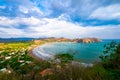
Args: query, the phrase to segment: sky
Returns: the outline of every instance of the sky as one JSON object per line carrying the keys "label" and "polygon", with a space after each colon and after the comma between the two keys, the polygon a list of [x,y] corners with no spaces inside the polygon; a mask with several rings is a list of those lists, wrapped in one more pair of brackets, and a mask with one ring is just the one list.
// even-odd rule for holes
{"label": "sky", "polygon": [[48,37],[59,37],[74,38],[78,38],[93,37],[105,39],[120,39],[120,0],[0,0],[0,38],[10,38],[29,37],[33,38]]}

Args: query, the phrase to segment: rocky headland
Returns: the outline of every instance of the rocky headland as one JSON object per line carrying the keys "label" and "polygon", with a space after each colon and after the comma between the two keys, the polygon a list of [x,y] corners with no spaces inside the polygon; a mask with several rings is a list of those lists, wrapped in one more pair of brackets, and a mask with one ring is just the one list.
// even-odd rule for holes
{"label": "rocky headland", "polygon": [[71,40],[74,42],[83,43],[90,43],[97,42],[101,42],[103,40],[96,38],[84,38],[80,39],[75,39]]}
{"label": "rocky headland", "polygon": [[49,38],[42,38],[32,41],[36,44],[42,44],[48,42],[46,43],[53,42],[72,42],[85,43],[90,43],[97,42],[101,42],[102,40],[98,38],[81,38],[71,39],[62,37],[60,38],[51,37]]}

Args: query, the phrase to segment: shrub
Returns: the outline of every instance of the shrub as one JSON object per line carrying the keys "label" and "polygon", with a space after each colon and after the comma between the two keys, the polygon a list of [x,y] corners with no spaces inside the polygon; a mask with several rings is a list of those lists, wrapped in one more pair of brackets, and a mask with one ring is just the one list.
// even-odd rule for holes
{"label": "shrub", "polygon": [[74,56],[68,53],[62,53],[60,54],[55,55],[55,59],[59,59],[61,63],[67,63],[71,62],[74,58],[72,57]]}
{"label": "shrub", "polygon": [[104,54],[100,56],[100,58],[104,67],[108,72],[108,76],[112,78],[113,80],[116,79],[120,79],[120,43],[112,42],[109,44],[104,46],[105,48],[105,50],[103,52]]}

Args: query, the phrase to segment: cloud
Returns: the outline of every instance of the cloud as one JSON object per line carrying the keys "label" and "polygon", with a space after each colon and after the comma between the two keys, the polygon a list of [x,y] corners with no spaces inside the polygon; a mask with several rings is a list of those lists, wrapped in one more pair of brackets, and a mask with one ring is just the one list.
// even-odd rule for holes
{"label": "cloud", "polygon": [[79,17],[87,17],[92,11],[93,10],[97,8],[102,2],[102,0],[100,4],[98,0],[97,0],[93,2],[92,0],[48,0],[50,1],[46,0],[42,1],[43,0],[39,1],[41,0],[34,0],[35,1],[32,1],[38,5],[40,5],[40,8],[46,11],[47,10],[49,14],[49,15],[46,16],[53,17],[54,17],[54,18],[59,16],[63,14],[67,14],[68,15],[72,17],[70,18]]}
{"label": "cloud", "polygon": [[29,12],[29,9],[26,8],[22,6],[20,6],[19,9],[20,11],[26,14]]}
{"label": "cloud", "polygon": [[[10,18],[2,17],[0,24],[1,25],[0,30],[1,33],[0,34],[3,34],[0,37],[11,37],[12,34],[12,37],[38,37],[42,36],[51,37],[63,37],[74,38],[89,37],[93,37],[106,38],[107,35],[107,38],[120,38],[120,36],[117,34],[120,33],[120,25],[116,25],[100,26],[83,26],[70,22],[63,20],[58,19],[60,18],[51,18],[53,19],[45,18],[41,18],[41,19],[33,17],[28,18],[24,18],[18,17],[11,20]],[[25,26],[21,26],[21,24],[27,25]],[[3,24],[4,21],[5,21],[7,22]],[[7,28],[3,26],[8,26]]]}
{"label": "cloud", "polygon": [[[21,1],[17,0],[8,0],[10,1],[5,1],[4,4],[6,7],[6,9],[0,13],[1,16],[16,17],[29,17],[33,16],[39,18],[37,17],[42,18],[40,17],[49,18],[56,18],[63,14],[67,15],[67,17],[68,15],[70,20],[74,22],[86,20],[87,20],[89,16],[90,19],[97,19],[102,18],[100,17],[99,16],[99,15],[104,14],[102,17],[105,18],[103,17],[107,15],[105,14],[111,13],[111,14],[115,12],[114,11],[117,13],[113,15],[113,17],[117,17],[118,16],[119,18],[119,5],[120,1],[116,0],[108,1],[110,0],[95,0],[94,2],[91,0],[48,0],[50,1],[46,0],[25,0]],[[103,12],[105,9],[106,11],[103,14]],[[118,3],[117,7],[116,4],[116,3]],[[80,20],[76,20],[76,18],[78,19]],[[111,11],[108,10],[111,9]],[[116,8],[118,10],[115,10]],[[114,10],[112,9],[115,8]],[[113,18],[108,18],[111,19]],[[111,7],[112,6],[114,7]]]}
{"label": "cloud", "polygon": [[19,11],[25,14],[31,14],[31,15],[36,13],[37,14],[41,15],[39,16],[43,15],[43,13],[39,8],[34,6],[32,7],[28,7],[28,8],[23,6],[19,6]]}
{"label": "cloud", "polygon": [[[46,24],[46,21],[33,17],[26,18],[24,17],[25,18],[21,17],[16,17],[12,19],[11,18],[3,17],[4,16],[0,17],[0,26],[12,26],[16,27],[20,25],[21,24],[23,24],[29,26],[41,25]],[[22,26],[21,25],[21,27],[22,27]]]}
{"label": "cloud", "polygon": [[97,8],[94,12],[93,10],[93,12],[89,17],[89,18],[94,19],[107,20],[115,20],[113,19],[118,20],[120,20],[120,4],[113,4],[115,5],[111,5]]}
{"label": "cloud", "polygon": [[120,23],[119,25],[120,17],[120,1],[116,0],[108,1],[110,0],[94,0],[96,1],[90,0],[22,0],[24,1],[16,0],[10,0],[6,1],[4,0],[0,0],[0,37],[36,37],[45,36],[52,37],[50,36],[57,37],[67,37],[71,38],[84,37],[88,37],[113,38],[120,38],[120,36],[117,34],[120,33]]}
{"label": "cloud", "polygon": [[5,9],[7,7],[5,6],[0,6],[0,9]]}
{"label": "cloud", "polygon": [[8,38],[15,37],[22,37],[22,36],[24,33],[22,30],[14,28],[9,28],[11,27],[8,28],[0,27],[0,37],[6,38],[10,37]]}

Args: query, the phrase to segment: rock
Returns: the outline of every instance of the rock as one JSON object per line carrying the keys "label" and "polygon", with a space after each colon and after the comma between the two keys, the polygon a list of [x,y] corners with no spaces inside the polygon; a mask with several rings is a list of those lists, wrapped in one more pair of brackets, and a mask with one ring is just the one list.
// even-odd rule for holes
{"label": "rock", "polygon": [[85,43],[97,42],[101,42],[101,40],[97,38],[83,38],[79,39],[81,38],[74,39],[70,39],[62,37],[60,38],[51,37],[49,38],[44,38],[36,40],[34,40],[34,43],[37,44],[41,44],[45,42],[72,42]]}
{"label": "rock", "polygon": [[49,68],[46,69],[40,72],[41,75],[44,76],[53,74],[53,70]]}
{"label": "rock", "polygon": [[84,38],[82,39],[74,39],[73,42],[84,43],[88,43],[97,42],[101,42],[101,40],[97,38]]}

